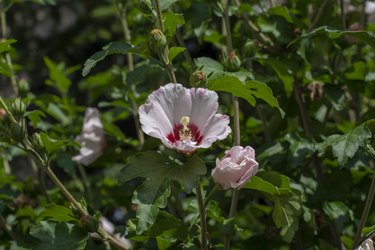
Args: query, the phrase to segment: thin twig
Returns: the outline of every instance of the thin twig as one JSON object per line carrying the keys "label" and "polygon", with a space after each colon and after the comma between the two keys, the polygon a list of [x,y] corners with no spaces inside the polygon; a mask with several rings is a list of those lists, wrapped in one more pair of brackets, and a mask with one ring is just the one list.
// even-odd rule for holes
{"label": "thin twig", "polygon": [[323,15],[324,11],[324,10],[327,5],[331,0],[325,0],[320,6],[318,11],[314,19],[313,19],[311,24],[308,29],[308,32],[312,31],[317,25]]}
{"label": "thin twig", "polygon": [[12,230],[11,228],[6,222],[2,215],[0,213],[0,228],[2,228],[10,237],[13,241],[17,241],[17,239],[16,235]]}
{"label": "thin twig", "polygon": [[373,202],[375,193],[375,172],[373,175],[372,181],[368,194],[363,212],[362,213],[361,219],[359,223],[358,228],[356,232],[352,247],[352,249],[354,249],[359,245],[362,232],[362,230],[365,224],[369,214],[371,206]]}
{"label": "thin twig", "polygon": [[[117,6],[120,18],[123,31],[124,39],[127,43],[131,43],[131,35],[128,24],[127,19],[127,15],[126,11],[125,6],[118,2]],[[143,147],[145,140],[143,131],[142,131],[139,119],[138,110],[139,107],[135,101],[132,101],[132,111],[135,125],[138,139],[139,141],[139,145],[138,149],[141,150]],[[134,59],[132,53],[127,53],[127,65],[130,72],[134,70]]]}
{"label": "thin twig", "polygon": [[175,32],[176,39],[180,46],[185,48],[185,50],[183,52],[184,56],[186,60],[189,64],[191,66],[195,65],[194,64],[191,56],[188,50],[187,49],[186,45],[179,28],[176,28],[176,34]]}
{"label": "thin twig", "polygon": [[[4,54],[5,60],[7,65],[11,71],[11,75],[10,78],[13,91],[15,96],[18,96],[19,92],[18,90],[16,77],[14,74],[12,61],[10,56],[9,52],[5,52]],[[0,41],[5,41],[7,37],[6,34],[7,33],[6,26],[6,10],[7,9],[3,8],[3,2],[4,1],[0,0],[0,11],[1,33],[2,37],[1,37]]]}
{"label": "thin twig", "polygon": [[88,199],[91,201],[93,200],[93,192],[92,192],[90,183],[88,178],[86,172],[85,168],[80,164],[78,162],[77,167],[79,172],[82,179],[82,181],[87,192]]}
{"label": "thin twig", "polygon": [[202,250],[208,250],[207,239],[207,233],[206,214],[205,207],[202,194],[200,182],[199,182],[198,186],[196,189],[196,194],[198,205],[200,216],[201,234],[201,238]]}

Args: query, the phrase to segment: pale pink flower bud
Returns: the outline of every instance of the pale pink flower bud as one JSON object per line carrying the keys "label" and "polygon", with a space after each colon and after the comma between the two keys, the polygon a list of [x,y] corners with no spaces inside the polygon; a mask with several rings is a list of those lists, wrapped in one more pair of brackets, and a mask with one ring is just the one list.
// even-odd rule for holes
{"label": "pale pink flower bud", "polygon": [[212,176],[215,183],[220,185],[225,189],[233,188],[239,189],[243,186],[249,181],[251,177],[255,175],[258,169],[258,164],[255,159],[255,153],[254,149],[247,145],[244,149],[242,146],[235,146],[229,150],[225,152],[225,156],[220,160],[216,158],[216,167],[212,171]]}
{"label": "pale pink flower bud", "polygon": [[88,165],[95,161],[99,157],[101,156],[105,147],[106,143],[103,127],[102,123],[99,116],[99,111],[95,108],[88,108],[85,113],[83,128],[81,134],[77,137],[77,141],[81,146],[79,155],[73,157],[72,160],[84,165]]}

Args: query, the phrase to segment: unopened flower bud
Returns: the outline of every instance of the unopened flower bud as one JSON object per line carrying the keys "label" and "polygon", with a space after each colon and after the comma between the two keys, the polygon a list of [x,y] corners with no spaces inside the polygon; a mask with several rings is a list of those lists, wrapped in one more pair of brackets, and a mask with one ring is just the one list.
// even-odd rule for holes
{"label": "unopened flower bud", "polygon": [[13,103],[10,106],[10,111],[16,119],[18,119],[22,118],[26,110],[26,106],[23,102],[23,101],[19,99],[15,99]]}
{"label": "unopened flower bud", "polygon": [[258,164],[255,159],[255,153],[254,149],[249,146],[244,148],[240,146],[236,146],[225,152],[225,157],[221,159],[216,159],[216,167],[212,171],[212,176],[215,183],[221,186],[225,189],[231,188],[235,189],[239,189],[243,186],[249,181],[251,177],[255,175],[258,169]]}
{"label": "unopened flower bud", "polygon": [[1,120],[5,117],[7,113],[6,113],[5,109],[0,108],[0,120]]}
{"label": "unopened flower bud", "polygon": [[81,215],[80,221],[81,225],[89,232],[95,232],[97,231],[99,227],[99,223],[97,219],[95,217],[88,215],[83,215],[82,217]]}
{"label": "unopened flower bud", "polygon": [[46,152],[45,146],[42,140],[41,139],[40,134],[38,133],[34,133],[31,138],[31,142],[33,146],[33,147],[38,153],[43,154]]}
{"label": "unopened flower bud", "polygon": [[307,88],[310,92],[310,97],[311,101],[315,101],[313,100],[320,99],[323,95],[323,84],[321,82],[313,81],[307,87]]}
{"label": "unopened flower bud", "polygon": [[207,78],[203,71],[198,70],[194,72],[193,72],[190,77],[189,81],[191,86],[195,87],[199,87],[204,85],[207,81]]}
{"label": "unopened flower bud", "polygon": [[235,72],[239,70],[241,66],[241,61],[237,55],[236,55],[234,51],[231,51],[227,57],[225,58],[223,63],[225,70],[232,72]]}
{"label": "unopened flower bud", "polygon": [[24,80],[26,79],[21,79],[18,83],[18,89],[20,93],[27,93],[30,89],[30,87],[28,81]]}
{"label": "unopened flower bud", "polygon": [[162,32],[162,31],[156,28],[152,30],[149,35],[149,42],[151,50],[155,53],[157,53],[162,50],[164,49],[167,44],[167,41],[165,36]]}
{"label": "unopened flower bud", "polygon": [[138,10],[147,15],[151,13],[152,11],[152,5],[151,0],[132,0],[134,7],[136,7]]}
{"label": "unopened flower bud", "polygon": [[17,142],[22,142],[26,135],[26,129],[25,125],[23,121],[17,123],[13,123],[9,128],[9,134],[12,140],[16,141]]}

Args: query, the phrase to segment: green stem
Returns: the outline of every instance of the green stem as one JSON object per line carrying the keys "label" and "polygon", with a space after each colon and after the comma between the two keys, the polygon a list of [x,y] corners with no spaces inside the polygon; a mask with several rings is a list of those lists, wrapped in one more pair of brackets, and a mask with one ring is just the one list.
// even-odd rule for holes
{"label": "green stem", "polygon": [[[10,77],[12,88],[15,96],[18,96],[19,92],[18,90],[16,78],[13,71],[13,66],[11,58],[9,52],[5,52],[4,55],[6,63],[10,70],[11,70],[12,74]],[[3,2],[4,1],[0,0],[0,18],[1,34],[2,36],[0,41],[2,41],[6,40],[6,8],[3,7]]]}
{"label": "green stem", "polygon": [[12,230],[11,228],[6,222],[2,215],[0,215],[0,228],[2,228],[10,237],[13,241],[17,241],[17,239],[16,235]]}
{"label": "green stem", "polygon": [[352,247],[352,249],[354,249],[359,245],[362,232],[362,230],[365,224],[369,214],[371,206],[373,202],[375,193],[375,172],[373,175],[372,181],[367,197],[364,209],[362,213],[361,219],[358,226],[357,232],[356,232]]}
{"label": "green stem", "polygon": [[[225,8],[224,13],[224,24],[226,36],[227,45],[227,49],[226,49],[228,54],[232,52],[233,51],[233,47],[230,24],[229,15],[229,0],[224,0],[224,4]],[[235,145],[239,145],[241,144],[240,139],[240,124],[239,117],[240,113],[239,106],[239,102],[238,97],[234,96],[233,95],[234,117],[234,143]],[[229,218],[235,217],[239,196],[239,190],[234,189],[232,193],[232,198],[230,211],[229,216]],[[231,239],[231,235],[227,234],[226,236],[225,234],[224,244],[224,248],[225,250],[229,250],[230,248]]]}
{"label": "green stem", "polygon": [[[127,43],[131,44],[131,32],[130,32],[127,20],[127,15],[125,7],[122,3],[118,2],[117,7],[121,22],[121,24],[123,31],[124,39]],[[138,110],[138,104],[134,101],[132,101],[132,111],[135,125],[139,142],[139,146],[138,148],[140,151],[143,147],[145,140],[143,131],[142,131],[139,119]],[[134,70],[134,63],[133,54],[131,53],[127,53],[127,65],[130,72]]]}
{"label": "green stem", "polygon": [[196,194],[199,210],[200,216],[201,234],[201,238],[202,250],[208,250],[207,239],[207,230],[205,205],[202,194],[200,182],[199,182],[198,186],[196,189]]}
{"label": "green stem", "polygon": [[[160,0],[155,0],[154,3],[157,15],[157,23],[159,27],[163,34],[164,32],[164,26],[162,16],[162,12],[160,6]],[[171,82],[175,83],[177,82],[175,74],[173,69],[173,65],[171,61],[167,60],[169,61],[165,66],[166,69],[170,80]],[[168,43],[165,48],[165,51],[160,52],[163,53],[166,55],[170,54],[169,53],[169,48]]]}
{"label": "green stem", "polygon": [[93,199],[93,192],[92,192],[90,183],[88,178],[86,172],[85,168],[80,164],[78,162],[77,167],[79,172],[82,179],[82,181],[87,192],[88,199],[89,199],[91,203]]}

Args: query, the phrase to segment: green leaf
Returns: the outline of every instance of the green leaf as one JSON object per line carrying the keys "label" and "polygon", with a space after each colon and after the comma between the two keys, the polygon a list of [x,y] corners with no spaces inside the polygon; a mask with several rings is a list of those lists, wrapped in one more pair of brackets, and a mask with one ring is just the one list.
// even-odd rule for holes
{"label": "green leaf", "polygon": [[40,135],[42,141],[46,149],[48,154],[50,154],[57,150],[67,146],[74,146],[79,147],[79,145],[77,142],[70,140],[59,140],[53,139],[48,136],[46,132],[41,132]]}
{"label": "green leaf", "polygon": [[289,148],[288,159],[288,167],[292,169],[296,168],[303,163],[308,155],[312,154],[315,151],[314,144],[306,139],[302,138],[296,133],[289,133],[285,136],[285,140],[290,144]]}
{"label": "green leaf", "polygon": [[11,77],[13,74],[13,70],[8,66],[9,65],[0,60],[0,74],[3,75],[8,76],[6,77]]}
{"label": "green leaf", "polygon": [[284,89],[288,97],[289,97],[293,89],[293,81],[294,81],[292,73],[287,67],[286,64],[276,59],[270,58],[268,59],[259,59],[260,62],[263,62],[272,67],[280,79],[283,83],[284,87]]}
{"label": "green leaf", "polygon": [[72,224],[62,222],[58,223],[45,221],[41,221],[38,225],[31,227],[30,234],[34,237],[40,240],[39,243],[34,246],[33,249],[38,250],[48,250],[67,249],[84,250],[89,237],[88,233],[84,230]]}
{"label": "green leaf", "polygon": [[37,223],[38,222],[45,220],[50,220],[58,222],[78,222],[80,221],[76,218],[75,218],[72,212],[72,210],[66,207],[54,204],[48,204],[44,206],[44,210],[40,213],[37,219]]}
{"label": "green leaf", "polygon": [[47,104],[49,105],[48,106],[46,112],[51,116],[60,122],[61,122],[62,125],[65,126],[71,123],[71,119],[65,114],[57,104],[51,102]]}
{"label": "green leaf", "polygon": [[309,39],[314,36],[321,34],[327,34],[329,38],[334,39],[340,38],[340,37],[344,35],[348,35],[356,38],[368,44],[372,47],[375,48],[375,36],[369,32],[365,31],[346,31],[338,30],[328,26],[321,26],[306,34],[302,35],[298,38],[290,42],[288,46],[290,46],[295,43],[302,39]]}
{"label": "green leaf", "polygon": [[235,96],[240,97],[248,101],[250,105],[255,106],[256,102],[255,97],[262,99],[268,103],[271,107],[275,107],[279,109],[281,115],[284,116],[285,112],[280,108],[277,99],[273,95],[272,90],[264,83],[257,81],[253,80],[247,81],[243,84],[237,77],[231,76],[222,76],[209,81],[207,85],[209,89],[216,91],[222,91],[230,93]]}
{"label": "green leaf", "polygon": [[182,26],[185,22],[183,15],[171,12],[167,12],[164,16],[164,24],[165,32],[166,36],[171,37],[175,34],[177,26]]}
{"label": "green leaf", "polygon": [[170,6],[171,5],[179,0],[160,0],[160,8],[162,11],[168,9]]}
{"label": "green leaf", "polygon": [[353,213],[343,202],[339,201],[335,201],[329,202],[325,201],[323,204],[323,210],[326,215],[332,220],[336,220],[342,216],[344,216],[349,215],[352,219],[353,217]]}
{"label": "green leaf", "polygon": [[24,116],[29,118],[31,121],[34,127],[35,128],[36,128],[41,120],[41,117],[46,117],[46,116],[42,111],[38,110],[34,110],[32,111],[27,111],[24,115]]}
{"label": "green leaf", "polygon": [[275,195],[279,195],[280,194],[278,188],[272,184],[268,182],[263,180],[259,177],[257,176],[253,176],[251,179],[243,188],[256,190],[273,196]]}
{"label": "green leaf", "polygon": [[153,225],[150,229],[150,237],[155,238],[153,237],[161,236],[165,238],[174,239],[178,239],[184,241],[188,238],[188,231],[185,226],[183,222],[172,215],[163,211],[161,211],[157,217],[157,219]]}
{"label": "green leaf", "polygon": [[8,40],[1,41],[0,44],[0,54],[6,52],[10,51],[13,48],[10,45],[15,43],[17,40],[12,39],[8,39]]}
{"label": "green leaf", "polygon": [[276,15],[282,17],[289,23],[293,23],[293,20],[291,16],[290,15],[288,8],[284,6],[279,6],[269,9],[268,13],[272,15]]}
{"label": "green leaf", "polygon": [[315,145],[319,152],[321,154],[325,153],[331,146],[333,155],[337,158],[339,165],[343,166],[347,163],[348,159],[353,157],[357,151],[359,147],[365,147],[368,139],[372,137],[371,131],[367,128],[367,123],[371,122],[374,120],[369,120],[350,131],[346,134],[342,135],[332,135],[327,138],[322,142]]}
{"label": "green leaf", "polygon": [[171,47],[169,51],[168,57],[171,62],[175,57],[186,49],[187,48],[181,47]]}
{"label": "green leaf", "polygon": [[106,58],[107,56],[115,54],[126,54],[130,52],[135,53],[139,55],[145,55],[146,52],[140,48],[127,43],[121,42],[111,42],[102,48],[102,50],[94,54],[85,62],[84,67],[82,71],[82,74],[84,77],[88,75],[93,67],[100,61]]}
{"label": "green leaf", "polygon": [[64,69],[61,65],[56,64],[51,60],[47,57],[44,57],[44,61],[47,67],[48,67],[50,80],[47,80],[46,83],[58,89],[60,93],[64,94],[68,94],[67,93],[71,85],[71,81],[66,75],[66,73]]}
{"label": "green leaf", "polygon": [[137,211],[137,217],[140,221],[138,222],[143,226],[140,228],[145,229],[147,224],[152,224],[156,217],[155,212],[157,215],[157,208],[161,208],[166,206],[168,198],[170,194],[170,185],[171,181],[175,181],[179,182],[187,193],[190,193],[194,187],[198,185],[199,176],[206,173],[206,168],[204,163],[199,157],[195,156],[184,162],[162,153],[154,152],[142,152],[128,158],[128,162],[124,168],[121,171],[119,179],[120,183],[139,177],[145,178],[145,180],[141,186],[137,188],[133,200],[134,204],[142,205],[141,211]]}

